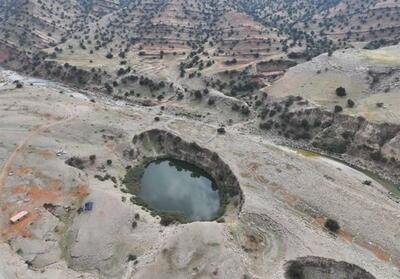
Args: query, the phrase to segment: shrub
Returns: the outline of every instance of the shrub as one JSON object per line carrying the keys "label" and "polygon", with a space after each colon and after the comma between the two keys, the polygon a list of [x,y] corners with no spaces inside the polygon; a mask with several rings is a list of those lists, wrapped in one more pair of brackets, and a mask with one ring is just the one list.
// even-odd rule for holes
{"label": "shrub", "polygon": [[343,108],[341,106],[337,105],[336,105],[334,109],[335,114],[336,113],[339,113],[343,111]]}
{"label": "shrub", "polygon": [[273,123],[272,121],[268,121],[264,123],[260,123],[259,125],[260,129],[263,129],[268,130],[272,128]]}
{"label": "shrub", "polygon": [[132,227],[133,229],[137,227],[137,222],[135,221],[132,222]]}
{"label": "shrub", "polygon": [[194,93],[196,99],[200,100],[201,98],[202,100],[202,94],[200,90],[196,90]]}
{"label": "shrub", "polygon": [[334,142],[336,143],[331,143],[327,145],[326,145],[325,149],[333,153],[342,154],[346,152],[347,148],[346,144],[342,142]]}
{"label": "shrub", "polygon": [[273,117],[276,113],[276,110],[272,109],[269,114],[269,117]]}
{"label": "shrub", "polygon": [[324,226],[330,231],[336,233],[340,228],[340,227],[337,221],[330,218],[328,218],[325,222]]}
{"label": "shrub", "polygon": [[242,114],[245,115],[249,115],[250,114],[250,110],[248,106],[242,106],[241,111]]}
{"label": "shrub", "polygon": [[353,102],[350,98],[349,100],[348,98],[347,105],[349,108],[353,108],[355,104],[354,101]]}
{"label": "shrub", "polygon": [[316,127],[320,127],[321,125],[321,121],[319,119],[315,119],[314,122],[313,126]]}
{"label": "shrub", "polygon": [[224,127],[221,127],[217,129],[217,132],[220,134],[225,134],[225,132],[226,132]]}
{"label": "shrub", "polygon": [[238,111],[240,108],[240,106],[236,103],[234,103],[231,108],[233,111]]}
{"label": "shrub", "polygon": [[75,157],[72,157],[66,160],[65,163],[71,166],[82,170],[83,168],[84,170],[84,162],[81,158],[77,157],[73,156]]}
{"label": "shrub", "polygon": [[215,104],[215,99],[213,98],[209,98],[208,102],[208,106],[209,104],[210,106]]}
{"label": "shrub", "polygon": [[158,214],[160,217],[161,218],[160,223],[163,226],[167,226],[171,224],[178,223],[187,223],[188,221],[188,220],[183,214],[176,212],[158,212]]}
{"label": "shrub", "polygon": [[262,105],[262,101],[261,100],[257,100],[255,103],[255,106],[258,107]]}
{"label": "shrub", "polygon": [[104,85],[107,93],[110,94],[113,92],[113,88],[110,84],[106,82]]}
{"label": "shrub", "polygon": [[90,162],[93,163],[94,163],[96,159],[96,155],[90,155],[89,158]]}
{"label": "shrub", "polygon": [[336,95],[340,97],[343,97],[347,95],[345,88],[341,87],[338,87],[336,90]]}
{"label": "shrub", "polygon": [[109,159],[106,161],[107,165],[111,165],[112,164],[112,160],[110,159]]}
{"label": "shrub", "polygon": [[370,153],[370,157],[375,161],[378,161],[382,159],[382,154],[379,150],[377,151],[373,151],[375,152]]}
{"label": "shrub", "polygon": [[137,256],[132,254],[129,254],[128,257],[128,261],[135,261],[137,258]]}
{"label": "shrub", "polygon": [[309,128],[309,124],[307,119],[302,119],[301,121],[301,125],[304,129],[308,129]]}

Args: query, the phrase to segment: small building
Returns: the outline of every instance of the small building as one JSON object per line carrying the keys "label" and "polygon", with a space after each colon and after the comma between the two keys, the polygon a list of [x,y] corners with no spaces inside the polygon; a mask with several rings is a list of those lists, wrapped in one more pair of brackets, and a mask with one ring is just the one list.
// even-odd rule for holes
{"label": "small building", "polygon": [[29,212],[27,211],[22,211],[18,213],[10,218],[10,222],[13,224],[14,224],[22,220],[28,216]]}

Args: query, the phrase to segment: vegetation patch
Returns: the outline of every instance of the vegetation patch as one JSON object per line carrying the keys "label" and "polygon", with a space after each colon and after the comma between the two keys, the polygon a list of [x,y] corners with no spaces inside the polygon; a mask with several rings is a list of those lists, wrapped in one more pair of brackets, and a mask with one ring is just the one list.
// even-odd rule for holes
{"label": "vegetation patch", "polygon": [[325,222],[324,226],[330,231],[336,233],[340,228],[340,226],[337,221],[330,218],[328,218]]}

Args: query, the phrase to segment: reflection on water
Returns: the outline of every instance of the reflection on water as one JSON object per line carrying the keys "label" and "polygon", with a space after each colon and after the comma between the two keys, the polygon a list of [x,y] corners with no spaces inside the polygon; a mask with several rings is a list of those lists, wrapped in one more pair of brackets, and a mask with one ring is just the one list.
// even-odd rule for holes
{"label": "reflection on water", "polygon": [[181,161],[168,159],[164,159],[151,162],[146,168],[141,179],[141,186],[138,195],[153,208],[160,211],[179,212],[191,220],[195,221],[202,220],[212,220],[218,217],[220,206],[220,198],[219,193],[210,177],[203,171],[194,166]]}

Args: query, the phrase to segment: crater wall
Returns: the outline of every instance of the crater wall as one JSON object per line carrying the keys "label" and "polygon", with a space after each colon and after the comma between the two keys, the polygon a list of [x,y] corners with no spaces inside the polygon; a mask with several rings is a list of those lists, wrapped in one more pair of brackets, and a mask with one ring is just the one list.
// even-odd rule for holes
{"label": "crater wall", "polygon": [[326,258],[309,256],[310,257],[302,257],[292,261],[288,262],[285,267],[286,268],[285,277],[287,279],[335,279],[339,278],[354,279],[375,279],[375,277],[365,270],[360,267],[359,266],[342,261],[339,262],[331,259]]}

